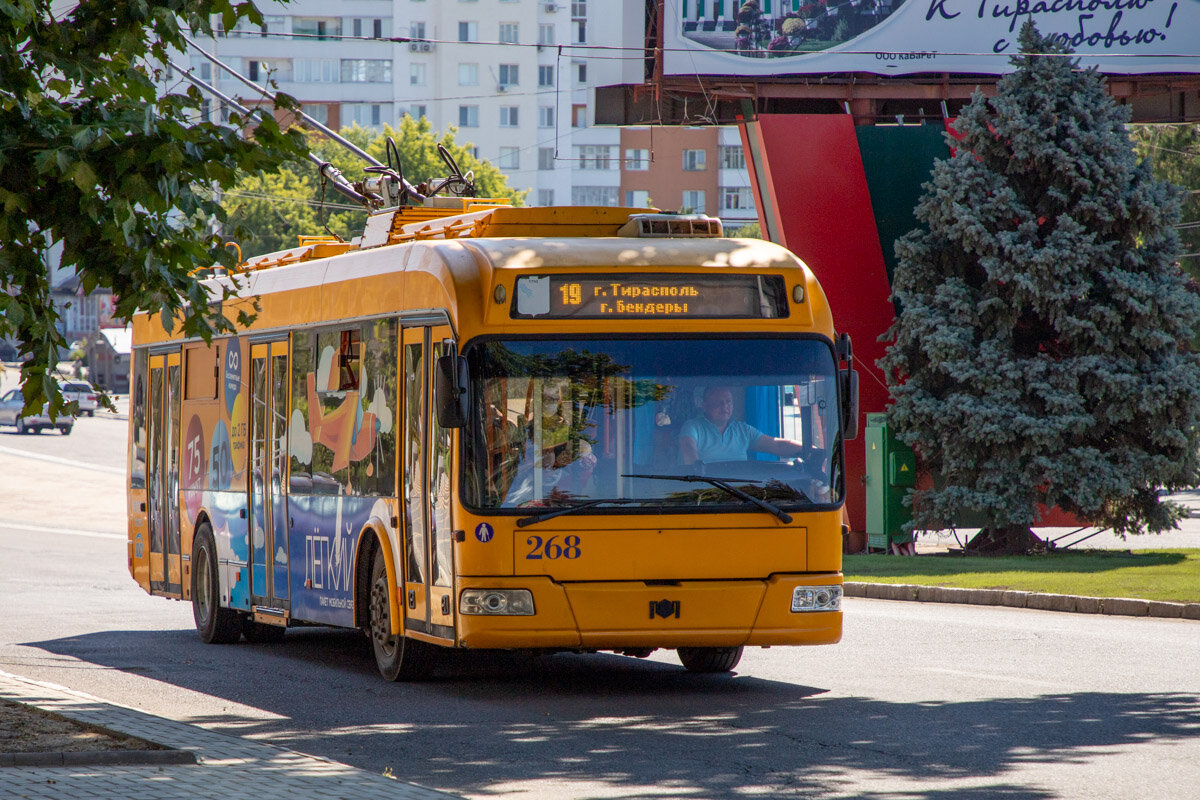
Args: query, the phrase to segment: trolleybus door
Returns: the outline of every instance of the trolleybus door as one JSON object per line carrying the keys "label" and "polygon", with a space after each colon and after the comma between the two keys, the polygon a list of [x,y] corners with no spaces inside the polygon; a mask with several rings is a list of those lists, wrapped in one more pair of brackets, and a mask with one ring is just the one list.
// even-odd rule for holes
{"label": "trolleybus door", "polygon": [[151,593],[181,596],[180,494],[179,489],[180,461],[180,417],[181,383],[180,352],[149,356],[150,376],[148,410],[148,466],[147,479],[150,570]]}
{"label": "trolleybus door", "polygon": [[437,357],[451,350],[445,342],[452,335],[448,326],[405,328],[402,333],[402,374],[404,378],[404,441],[402,451],[402,497],[404,512],[405,561],[403,602],[406,628],[449,639],[454,638],[452,532],[450,522],[451,432],[438,426],[431,409],[432,366]]}
{"label": "trolleybus door", "polygon": [[289,599],[289,519],[286,494],[287,468],[286,428],[289,384],[288,344],[285,340],[251,345],[251,366],[250,473],[249,477],[251,582],[250,587],[252,602],[257,612],[277,615],[286,619]]}

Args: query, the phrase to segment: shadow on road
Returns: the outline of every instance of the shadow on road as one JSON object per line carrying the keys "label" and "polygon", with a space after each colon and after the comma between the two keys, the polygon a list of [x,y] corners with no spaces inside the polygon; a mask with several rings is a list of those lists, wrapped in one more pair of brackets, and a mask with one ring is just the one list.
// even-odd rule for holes
{"label": "shadow on road", "polygon": [[[1200,695],[1081,692],[1014,698],[918,703],[823,695],[825,690],[747,676],[697,676],[675,665],[609,655],[558,655],[537,658],[512,654],[472,653],[446,663],[434,683],[388,684],[376,675],[364,639],[351,632],[300,628],[279,645],[203,646],[191,631],[118,631],[28,644],[51,653],[129,672],[281,715],[279,720],[246,719],[230,715],[188,721],[380,771],[389,768],[401,779],[458,792],[497,795],[536,781],[603,783],[606,797],[703,798],[748,794],[809,797],[842,792],[850,779],[903,779],[905,798],[1039,800],[1053,795],[1014,783],[1010,771],[1022,765],[1086,763],[1116,748],[1147,742],[1194,742],[1200,738]],[[856,794],[881,800],[900,794]],[[947,790],[948,779],[971,783]]]}

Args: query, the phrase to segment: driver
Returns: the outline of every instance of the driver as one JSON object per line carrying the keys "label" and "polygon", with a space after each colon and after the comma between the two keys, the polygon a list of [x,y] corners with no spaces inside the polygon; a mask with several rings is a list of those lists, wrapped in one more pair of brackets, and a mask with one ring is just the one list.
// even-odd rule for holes
{"label": "driver", "polygon": [[703,416],[688,420],[681,428],[679,442],[681,462],[686,465],[698,462],[745,461],[748,457],[748,451],[762,452],[782,457],[797,457],[808,451],[799,441],[768,436],[746,422],[733,419],[733,392],[728,386],[712,385],[705,388],[702,404]]}

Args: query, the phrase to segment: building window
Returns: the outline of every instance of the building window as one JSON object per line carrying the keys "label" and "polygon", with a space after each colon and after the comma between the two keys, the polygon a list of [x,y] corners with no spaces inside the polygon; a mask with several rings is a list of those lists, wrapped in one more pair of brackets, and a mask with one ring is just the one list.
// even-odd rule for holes
{"label": "building window", "polygon": [[572,128],[582,128],[587,126],[587,104],[574,104],[572,107]]}
{"label": "building window", "polygon": [[611,154],[613,147],[605,145],[582,145],[576,147],[576,157],[578,161],[578,168],[584,170],[609,170],[615,167],[614,161]]}
{"label": "building window", "polygon": [[586,84],[587,80],[587,64],[582,62],[575,64],[576,72],[576,79],[579,84]]}
{"label": "building window", "polygon": [[341,125],[346,126],[357,124],[363,127],[372,127],[377,128],[381,126],[385,120],[390,120],[392,115],[392,106],[389,102],[385,104],[373,103],[342,103],[341,108]]}
{"label": "building window", "polygon": [[426,26],[424,21],[415,21],[410,24],[410,38],[415,39],[424,39],[425,37]]}
{"label": "building window", "polygon": [[384,83],[391,82],[391,60],[379,59],[341,59],[341,82],[380,82]]}
{"label": "building window", "polygon": [[499,64],[499,86],[503,89],[510,87],[519,85],[519,65],[513,64]]}
{"label": "building window", "polygon": [[299,35],[307,37],[316,37],[319,41],[328,38],[342,36],[341,18],[337,17],[324,18],[320,17],[293,17],[293,33]]}
{"label": "building window", "polygon": [[586,5],[586,0],[574,0],[571,4],[571,14],[572,18],[583,18],[587,16]]}
{"label": "building window", "polygon": [[498,166],[502,169],[508,169],[512,170],[519,169],[519,162],[520,148],[513,146],[500,146],[499,153]]}
{"label": "building window", "polygon": [[319,123],[324,125],[328,123],[328,105],[324,104],[303,104],[303,111]]}
{"label": "building window", "polygon": [[539,65],[538,70],[538,87],[554,87],[555,69],[553,65]]}
{"label": "building window", "polygon": [[415,86],[424,86],[426,81],[426,65],[422,63],[410,63],[410,85]]}
{"label": "building window", "polygon": [[649,149],[627,149],[625,151],[625,159],[624,166],[626,170],[635,171],[647,171],[649,168]]}
{"label": "building window", "polygon": [[472,63],[463,63],[458,65],[458,84],[461,86],[478,86],[478,64]]}
{"label": "building window", "polygon": [[416,120],[420,119],[427,116],[427,106],[423,104],[415,105],[411,107],[410,115]]}
{"label": "building window", "polygon": [[[390,36],[391,32],[390,28],[391,20],[386,20],[378,18],[372,20],[372,34],[374,38],[383,38],[386,36]],[[386,31],[385,28],[385,21],[386,23]]]}
{"label": "building window", "polygon": [[705,190],[686,190],[682,192],[682,203],[681,212],[686,213],[706,213]]}
{"label": "building window", "polygon": [[460,21],[458,24],[458,41],[463,42],[474,42],[478,40],[478,23],[473,21]]}
{"label": "building window", "polygon": [[746,169],[746,165],[744,152],[741,146],[720,145],[721,169]]}
{"label": "building window", "polygon": [[586,29],[587,24],[585,19],[579,19],[572,22],[574,33],[574,43],[579,44],[584,44],[587,42]]}
{"label": "building window", "polygon": [[601,186],[574,186],[572,190],[572,205],[611,206],[618,206],[618,188]]}
{"label": "building window", "polygon": [[479,109],[478,105],[459,105],[459,127],[467,128],[468,127],[473,128],[478,127],[478,113]]}
{"label": "building window", "polygon": [[702,149],[683,149],[683,171],[704,171],[706,168],[706,151]]}
{"label": "building window", "polygon": [[540,147],[538,150],[538,170],[553,170],[555,167],[555,149],[551,147]]}
{"label": "building window", "polygon": [[553,106],[539,106],[538,124],[540,128],[553,128],[555,124],[555,110]]}
{"label": "building window", "polygon": [[260,35],[265,37],[269,34],[286,32],[286,26],[287,16],[270,16],[264,15],[262,24],[260,27]]}
{"label": "building window", "polygon": [[517,44],[519,39],[519,23],[503,22],[499,24],[499,37],[498,41],[502,43]]}
{"label": "building window", "polygon": [[360,18],[354,18],[352,21],[352,35],[355,37],[361,37],[363,28],[362,25],[363,20]]}
{"label": "building window", "polygon": [[625,204],[627,207],[646,208],[650,206],[650,198],[648,190],[632,190],[625,192]]}
{"label": "building window", "polygon": [[555,26],[552,24],[539,24],[538,45],[555,45]]}
{"label": "building window", "polygon": [[722,194],[721,207],[724,211],[744,210],[749,211],[754,209],[753,195],[750,187],[725,187],[721,190]]}
{"label": "building window", "polygon": [[338,82],[338,62],[333,59],[295,59],[293,66],[294,80],[301,83],[331,83]]}
{"label": "building window", "polygon": [[548,207],[554,205],[554,189],[539,189],[537,196],[539,206]]}
{"label": "building window", "polygon": [[291,81],[292,77],[291,63],[290,59],[280,59],[268,61],[264,60],[251,60],[246,60],[247,76],[251,81]]}
{"label": "building window", "polygon": [[519,106],[500,106],[500,127],[518,127],[519,123]]}

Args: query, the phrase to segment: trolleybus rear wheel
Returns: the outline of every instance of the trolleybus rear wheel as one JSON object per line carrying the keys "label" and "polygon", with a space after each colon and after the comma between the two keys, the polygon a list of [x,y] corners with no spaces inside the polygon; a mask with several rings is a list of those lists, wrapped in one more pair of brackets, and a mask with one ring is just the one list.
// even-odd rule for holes
{"label": "trolleybus rear wheel", "polygon": [[237,642],[241,634],[241,620],[237,611],[220,606],[219,584],[217,570],[218,561],[211,526],[206,522],[199,525],[194,539],[191,566],[193,615],[198,632],[203,642],[220,644]]}
{"label": "trolleybus rear wheel", "polygon": [[432,669],[435,652],[433,646],[392,632],[390,613],[390,589],[382,549],[377,548],[373,555],[371,565],[371,581],[368,630],[378,670],[383,677],[391,681],[419,680],[428,676]]}
{"label": "trolleybus rear wheel", "polygon": [[710,647],[686,647],[678,648],[678,655],[682,664],[689,672],[702,673],[710,673],[729,672],[738,664],[743,653],[743,646],[726,648]]}

